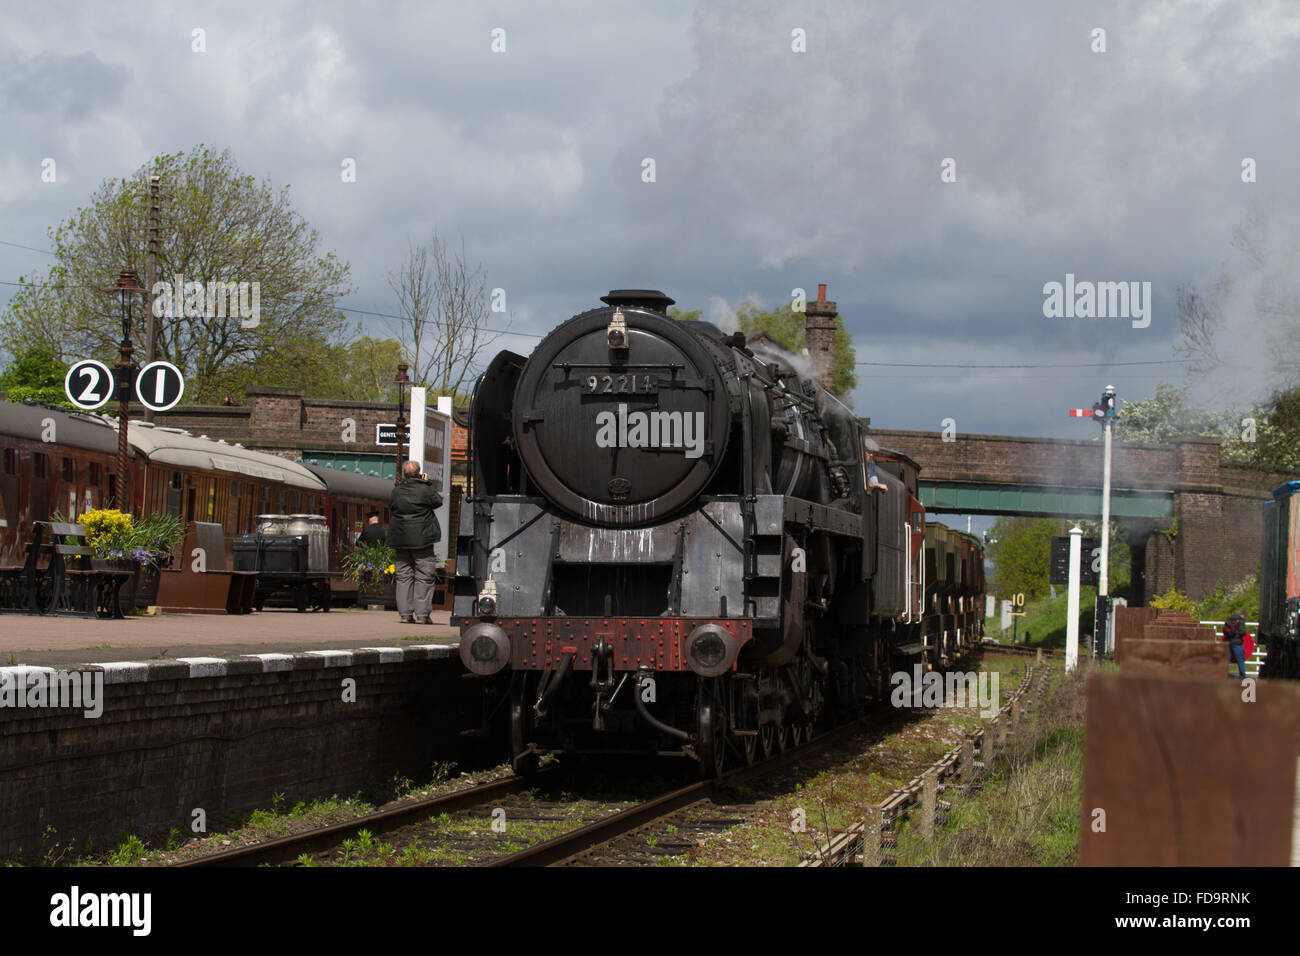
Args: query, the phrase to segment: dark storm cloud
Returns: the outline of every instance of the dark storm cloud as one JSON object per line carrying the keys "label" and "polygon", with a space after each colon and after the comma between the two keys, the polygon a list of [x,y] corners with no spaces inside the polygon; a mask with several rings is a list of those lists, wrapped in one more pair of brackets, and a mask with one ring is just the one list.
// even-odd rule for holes
{"label": "dark storm cloud", "polygon": [[0,99],[8,110],[21,111],[39,116],[46,122],[74,121],[83,119],[100,110],[120,108],[122,96],[132,72],[127,66],[107,64],[90,52],[67,55],[41,51],[32,57],[13,54],[0,58]]}
{"label": "dark storm cloud", "polygon": [[[42,246],[46,228],[68,217],[102,178],[125,175],[159,151],[227,145],[246,172],[291,186],[294,205],[353,268],[355,308],[394,311],[384,275],[433,230],[459,242],[507,294],[514,333],[542,333],[615,286],[660,286],[684,306],[722,315],[749,295],[769,307],[827,281],[853,334],[863,368],[855,406],[881,426],[933,428],[953,416],[961,431],[1076,434],[1063,409],[1090,401],[1109,380],[1127,397],[1147,396],[1169,368],[1091,370],[906,369],[911,363],[1061,363],[1174,357],[1177,285],[1210,282],[1234,254],[1228,242],[1253,202],[1272,212],[1275,236],[1295,236],[1298,185],[1291,179],[1300,107],[1282,92],[1300,88],[1300,13],[1287,3],[1093,4],[1086,11],[1042,3],[853,4],[436,4],[369,8],[340,3],[211,5],[130,18],[112,4],[88,5],[77,18],[36,7],[0,43],[0,59],[18,65],[2,88],[10,129],[0,152],[0,240]],[[1136,331],[1128,322],[1044,318],[1042,286],[1072,273],[1085,280],[1150,280],[1155,304],[1151,328]],[[0,245],[0,280],[43,266],[49,258]],[[40,182],[40,157],[58,159],[59,183]],[[1242,157],[1259,161],[1259,183],[1240,183]],[[939,181],[944,158],[957,160],[957,183]],[[340,181],[343,159],[357,160],[357,182]],[[1107,52],[1092,52],[1092,29],[1106,29]],[[501,344],[526,352],[535,339],[515,335]],[[792,51],[792,30],[805,31],[807,53]],[[192,52],[193,29],[205,30],[206,53]],[[492,52],[492,30],[504,29],[505,53]],[[655,160],[655,182],[641,180],[646,158]],[[1234,302],[1234,314],[1249,328],[1250,308]]]}

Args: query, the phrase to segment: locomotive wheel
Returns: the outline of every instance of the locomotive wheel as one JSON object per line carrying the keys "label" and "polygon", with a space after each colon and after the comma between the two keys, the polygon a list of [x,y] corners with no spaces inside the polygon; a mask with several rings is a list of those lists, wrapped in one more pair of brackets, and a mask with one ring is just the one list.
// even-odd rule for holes
{"label": "locomotive wheel", "polygon": [[738,741],[738,746],[743,762],[746,766],[754,764],[759,758],[758,734],[736,738]]}
{"label": "locomotive wheel", "polygon": [[777,752],[782,753],[786,751],[791,745],[790,727],[783,721],[775,728],[775,741]]}
{"label": "locomotive wheel", "polygon": [[707,776],[714,777],[721,775],[725,764],[726,746],[726,715],[720,681],[712,678],[702,679],[697,698],[696,724],[697,728],[696,751],[701,772]]}
{"label": "locomotive wheel", "polygon": [[758,747],[758,752],[761,759],[769,759],[776,751],[776,743],[775,739],[776,735],[775,725],[769,723],[761,726],[757,735]]}

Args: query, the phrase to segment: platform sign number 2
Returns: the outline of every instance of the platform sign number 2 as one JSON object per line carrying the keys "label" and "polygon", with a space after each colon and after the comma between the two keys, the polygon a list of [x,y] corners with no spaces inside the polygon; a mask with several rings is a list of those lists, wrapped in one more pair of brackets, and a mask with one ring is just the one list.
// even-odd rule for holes
{"label": "platform sign number 2", "polygon": [[104,405],[111,399],[114,389],[114,377],[112,371],[103,363],[96,360],[83,360],[75,363],[69,368],[65,378],[65,392],[69,400],[77,407],[84,410],[94,410]]}

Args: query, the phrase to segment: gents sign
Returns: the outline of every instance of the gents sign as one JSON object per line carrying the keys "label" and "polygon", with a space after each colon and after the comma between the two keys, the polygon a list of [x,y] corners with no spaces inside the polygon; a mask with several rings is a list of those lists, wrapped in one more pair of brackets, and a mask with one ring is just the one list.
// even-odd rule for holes
{"label": "gents sign", "polygon": [[[1051,561],[1049,583],[1053,585],[1069,585],[1069,569],[1070,537],[1052,537]],[[1080,580],[1081,586],[1094,586],[1098,585],[1100,548],[1097,540],[1084,538],[1081,543]]]}
{"label": "gents sign", "polygon": [[[377,425],[375,444],[381,446],[397,446],[397,427],[395,423],[382,423]],[[404,423],[403,444],[410,444],[410,423]]]}

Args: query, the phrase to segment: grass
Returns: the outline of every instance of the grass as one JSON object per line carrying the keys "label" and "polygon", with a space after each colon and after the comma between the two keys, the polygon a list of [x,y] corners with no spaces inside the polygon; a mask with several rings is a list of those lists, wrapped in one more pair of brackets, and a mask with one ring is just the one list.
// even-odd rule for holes
{"label": "grass", "polygon": [[[879,803],[894,789],[905,784],[943,754],[959,744],[963,735],[982,724],[977,707],[946,707],[926,711],[871,743],[859,757],[793,784],[784,792],[752,795],[765,797],[758,812],[714,838],[661,865],[685,866],[732,865],[794,865],[836,833],[861,819],[864,806]],[[1003,703],[1023,678],[1026,660],[992,655],[984,659],[980,669],[999,672],[999,694]],[[735,796],[744,798],[738,786]],[[791,827],[801,822],[802,828]]]}
{"label": "grass", "polygon": [[1084,737],[1084,689],[1091,664],[1085,658],[1070,676],[1053,670],[1054,690],[1024,738],[1004,750],[977,794],[957,796],[946,821],[928,841],[908,825],[900,827],[896,858],[899,865],[1024,866],[1072,866],[1077,864]]}

